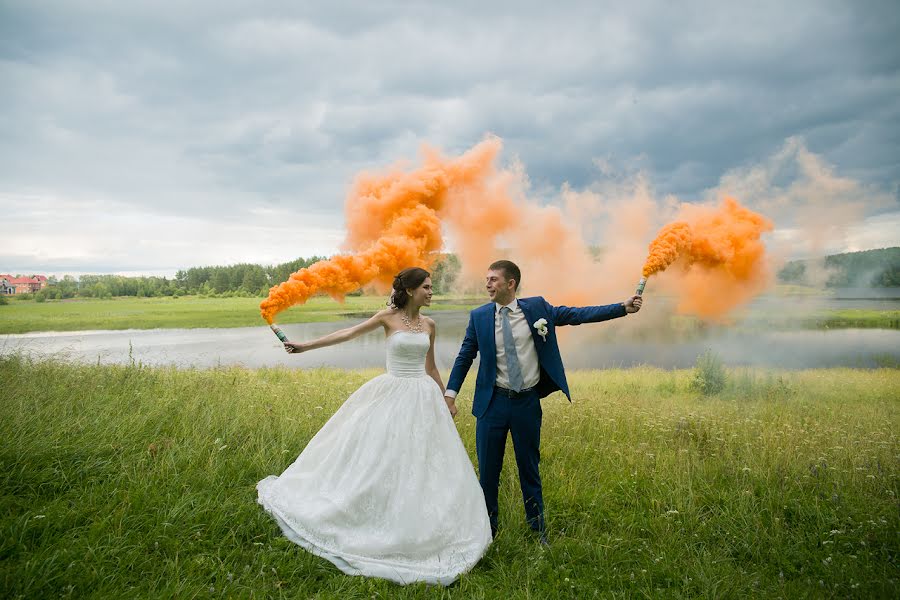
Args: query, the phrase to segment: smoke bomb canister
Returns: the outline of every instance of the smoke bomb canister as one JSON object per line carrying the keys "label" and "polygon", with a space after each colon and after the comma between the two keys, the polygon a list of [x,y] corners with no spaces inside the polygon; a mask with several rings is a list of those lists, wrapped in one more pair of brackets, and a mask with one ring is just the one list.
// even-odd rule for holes
{"label": "smoke bomb canister", "polygon": [[287,342],[287,337],[280,328],[273,324],[269,326],[282,343]]}
{"label": "smoke bomb canister", "polygon": [[647,277],[642,277],[640,280],[638,285],[636,289],[636,295],[641,296],[642,296],[647,281]]}

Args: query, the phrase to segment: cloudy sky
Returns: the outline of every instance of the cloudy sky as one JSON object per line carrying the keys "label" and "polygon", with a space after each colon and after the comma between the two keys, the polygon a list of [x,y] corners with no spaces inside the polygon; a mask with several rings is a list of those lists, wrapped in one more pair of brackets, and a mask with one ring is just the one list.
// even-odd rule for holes
{"label": "cloudy sky", "polygon": [[[807,196],[838,188],[830,206],[856,205],[855,221],[830,241],[829,250],[900,245],[900,5],[895,0],[759,2],[395,2],[88,1],[0,0],[0,203],[3,225],[0,272],[45,273],[115,272],[171,274],[181,267],[242,262],[272,263],[337,251],[343,236],[343,203],[354,174],[415,158],[423,142],[455,155],[491,134],[504,139],[504,161],[521,163],[540,202],[556,202],[564,185],[577,190],[601,189],[605,179],[643,176],[658,196],[700,201],[723,189],[756,197],[754,205],[785,211],[785,204],[812,202]],[[781,236],[797,234],[796,222],[782,224]]]}

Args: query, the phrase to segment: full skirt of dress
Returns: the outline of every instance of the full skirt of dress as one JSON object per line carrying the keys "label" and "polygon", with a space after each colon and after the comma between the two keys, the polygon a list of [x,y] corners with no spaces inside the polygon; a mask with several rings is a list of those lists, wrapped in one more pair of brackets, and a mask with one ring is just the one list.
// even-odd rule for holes
{"label": "full skirt of dress", "polygon": [[436,383],[428,376],[400,377],[384,373],[359,387],[311,440],[297,459],[279,476],[269,476],[258,483],[258,502],[274,517],[284,534],[301,547],[334,563],[343,573],[388,579],[401,584],[424,582],[448,585],[477,564],[492,540],[483,494],[471,463]]}

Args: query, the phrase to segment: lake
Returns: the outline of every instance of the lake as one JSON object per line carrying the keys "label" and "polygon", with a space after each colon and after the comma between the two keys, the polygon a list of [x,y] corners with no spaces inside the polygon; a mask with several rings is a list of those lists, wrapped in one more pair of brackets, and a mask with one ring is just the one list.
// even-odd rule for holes
{"label": "lake", "polygon": [[[698,355],[709,349],[730,366],[756,366],[795,369],[844,366],[849,367],[895,366],[900,364],[900,330],[884,329],[794,330],[755,331],[732,327],[711,327],[683,334],[654,326],[654,316],[643,311],[635,316],[603,323],[560,328],[560,342],[566,366],[571,369],[629,367],[643,364],[665,368],[687,368],[694,364]],[[269,328],[263,324],[258,327],[214,329],[174,329],[32,333],[0,336],[0,354],[20,352],[37,357],[52,357],[81,362],[127,364],[132,361],[147,365],[170,365],[205,368],[238,365],[252,368],[271,366],[361,368],[384,368],[384,336],[380,331],[362,336],[350,342],[298,355],[288,355]],[[437,323],[439,334],[436,345],[436,362],[443,371],[451,368],[464,334],[469,313],[461,311],[435,311],[431,315]],[[282,330],[293,340],[312,339],[361,321],[357,318],[338,322],[282,325]]]}

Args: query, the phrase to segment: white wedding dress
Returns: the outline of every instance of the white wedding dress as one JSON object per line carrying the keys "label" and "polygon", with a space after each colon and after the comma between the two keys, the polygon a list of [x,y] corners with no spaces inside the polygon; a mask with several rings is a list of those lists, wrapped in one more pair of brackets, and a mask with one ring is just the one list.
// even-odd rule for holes
{"label": "white wedding dress", "polygon": [[428,334],[399,331],[387,338],[387,373],[370,380],[354,392],[308,444],[297,459],[279,477],[269,476],[258,483],[258,501],[275,519],[286,536],[303,548],[334,563],[343,573],[388,579],[401,584],[424,582],[448,585],[476,564],[491,542],[491,532],[483,494],[468,456],[436,382],[424,372],[425,358],[430,344]]}

